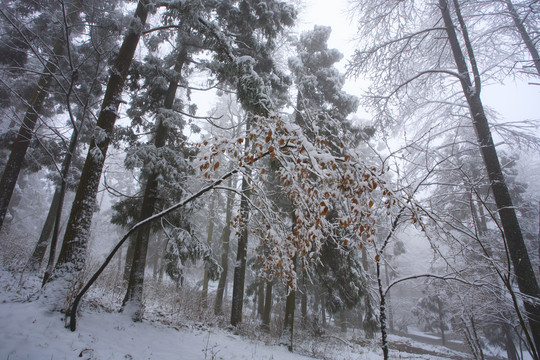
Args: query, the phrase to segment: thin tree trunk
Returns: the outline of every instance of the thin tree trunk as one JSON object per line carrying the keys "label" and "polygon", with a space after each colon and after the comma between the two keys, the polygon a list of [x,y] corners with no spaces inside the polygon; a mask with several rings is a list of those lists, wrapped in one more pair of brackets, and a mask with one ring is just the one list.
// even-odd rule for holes
{"label": "thin tree trunk", "polygon": [[442,345],[446,347],[445,328],[444,315],[443,311],[444,311],[442,302],[438,297],[437,299],[437,303],[439,319],[439,327],[441,331],[441,337]]}
{"label": "thin tree trunk", "polygon": [[[207,244],[210,248],[212,243],[214,227],[215,215],[215,205],[216,195],[215,192],[212,196],[210,207],[209,216],[208,222],[209,220],[207,235]],[[203,308],[206,308],[208,304],[208,293],[209,277],[208,270],[206,262],[204,268],[203,283],[201,299],[202,298],[201,304]]]}
{"label": "thin tree trunk", "polygon": [[[392,309],[391,302],[391,296],[389,292],[388,292],[386,296],[387,297],[386,301],[387,305],[387,312],[389,328],[390,332],[394,332],[394,325]],[[388,286],[390,283],[389,279],[388,262],[385,261],[385,271],[386,285]]]}
{"label": "thin tree trunk", "polygon": [[[222,272],[221,272],[216,293],[216,298],[214,306],[214,311],[217,316],[223,314],[223,299],[225,290],[227,285],[228,265],[228,260],[230,243],[231,227],[232,211],[234,199],[234,192],[228,192],[227,197],[226,214],[225,225],[222,236],[222,245],[221,264]],[[227,186],[232,188],[232,176],[228,181]]]}
{"label": "thin tree trunk", "polygon": [[383,355],[384,360],[389,360],[389,352],[387,334],[387,328],[386,305],[386,298],[383,290],[381,276],[380,265],[380,261],[376,261],[377,280],[380,299],[380,316],[379,320],[380,322],[381,340]]}
{"label": "thin tree trunk", "polygon": [[265,282],[263,278],[259,279],[258,289],[257,304],[257,315],[261,320],[264,312],[265,294]]}
{"label": "thin tree trunk", "polygon": [[271,314],[272,304],[272,297],[273,281],[268,281],[267,279],[266,284],[266,289],[264,303],[264,308],[262,318],[262,326],[264,330],[269,331],[270,329]]}
{"label": "thin tree trunk", "polygon": [[[5,218],[12,195],[27,151],[33,136],[33,132],[54,77],[53,76],[57,69],[57,60],[64,55],[66,48],[66,39],[62,38],[56,41],[53,47],[53,51],[42,72],[27,109],[16,139],[13,145],[11,152],[0,181],[0,229],[1,229]],[[69,18],[72,23],[75,19],[73,14],[78,15],[78,11],[69,11]]]}
{"label": "thin tree trunk", "polygon": [[[240,204],[240,215],[242,231],[238,240],[238,244],[237,257],[234,270],[234,277],[232,303],[231,316],[231,325],[235,326],[242,321],[242,316],[244,293],[245,273],[246,269],[248,236],[249,204],[248,199],[250,195],[250,184],[249,182],[250,170],[246,169],[248,174],[243,176],[241,190],[243,195]],[[246,136],[244,151],[247,153],[250,147],[248,138]],[[246,135],[250,130],[250,123],[248,119],[246,127]]]}
{"label": "thin tree trunk", "polygon": [[508,324],[504,324],[502,325],[505,336],[505,346],[507,354],[507,359],[510,360],[517,360],[517,350],[514,343],[510,328]]}
{"label": "thin tree trunk", "polygon": [[[69,173],[75,151],[78,143],[79,131],[82,127],[84,123],[84,116],[78,129],[74,126],[73,131],[67,151],[62,165],[61,176],[61,183],[57,191],[60,193],[56,210],[54,226],[50,247],[50,252],[47,267],[43,278],[42,287],[46,284],[54,268],[54,263],[56,256],[56,250],[58,242],[58,238],[60,235],[60,224],[66,190],[66,180]],[[73,87],[73,81],[71,85]]]}
{"label": "thin tree trunk", "polygon": [[[480,149],[488,175],[510,255],[519,289],[526,296],[523,301],[532,335],[536,349],[540,349],[540,304],[535,304],[536,300],[540,298],[540,292],[520,227],[505,179],[503,175],[488,123],[480,97],[478,86],[472,85],[466,62],[458,40],[448,5],[447,0],[439,0],[439,4],[448,37],[449,42],[460,77],[459,77],[463,91],[469,106],[470,112],[476,132]],[[468,44],[467,49],[471,47],[468,38],[464,36]],[[473,59],[474,55],[469,50],[469,57]]]}
{"label": "thin tree trunk", "polygon": [[538,75],[540,75],[540,56],[536,48],[534,43],[524,25],[511,0],[504,0],[505,3],[515,25],[519,33],[531,56]]}
{"label": "thin tree trunk", "polygon": [[53,229],[55,221],[55,216],[57,212],[58,206],[60,202],[60,192],[57,186],[55,190],[48,213],[48,214],[41,232],[40,236],[31,256],[30,257],[26,266],[27,269],[33,272],[37,271],[40,267],[43,260],[45,256],[46,250],[49,245],[49,239]]}
{"label": "thin tree trunk", "polygon": [[135,239],[131,238],[128,242],[125,258],[124,268],[123,273],[123,279],[126,283],[130,281],[129,280],[131,270],[131,266],[133,262],[134,255],[135,249]]}
{"label": "thin tree trunk", "polygon": [[343,309],[339,311],[340,330],[344,333],[348,332],[347,331],[347,319],[346,317],[345,310]]}
{"label": "thin tree trunk", "polygon": [[307,324],[307,299],[308,301],[307,290],[308,292],[306,277],[305,272],[303,272],[302,275],[302,291],[303,289],[301,296],[301,308],[302,324],[302,328],[306,330]]}
{"label": "thin tree trunk", "polygon": [[295,308],[296,292],[294,289],[290,289],[288,294],[286,298],[285,317],[284,322],[284,329],[281,340],[281,344],[286,344],[288,347],[288,349],[291,353],[293,350],[293,346],[294,324]]}
{"label": "thin tree trunk", "polygon": [[[284,329],[281,342],[283,344],[288,344],[288,349],[291,353],[293,350],[294,322],[296,302],[296,289],[292,287],[292,284],[288,284],[289,288],[289,292],[286,298],[286,303],[284,323]],[[296,224],[296,217],[294,211],[291,213],[292,227],[291,231],[294,232]],[[297,255],[295,254],[292,260],[293,262],[293,271],[297,273]]]}
{"label": "thin tree trunk", "polygon": [[321,312],[321,324],[323,329],[326,328],[327,324],[326,317],[326,298],[324,294],[322,294],[320,298]]}
{"label": "thin tree trunk", "polygon": [[[144,309],[142,300],[143,294],[144,277],[151,224],[147,224],[138,231],[135,243],[133,262],[131,266],[128,288],[123,303],[123,308],[131,308],[130,311],[133,321],[142,321],[142,317]],[[153,215],[157,198],[159,181],[158,180],[158,172],[152,171],[149,175],[146,183],[141,211],[140,220],[147,219]],[[160,148],[164,146],[166,142],[168,134],[168,128],[163,123],[160,118],[156,130],[156,136],[154,140],[154,144],[156,148]],[[178,80],[170,81],[163,107],[167,109],[172,109],[176,96],[176,92],[178,85]],[[180,74],[187,58],[187,49],[182,45],[175,66],[175,71]]]}

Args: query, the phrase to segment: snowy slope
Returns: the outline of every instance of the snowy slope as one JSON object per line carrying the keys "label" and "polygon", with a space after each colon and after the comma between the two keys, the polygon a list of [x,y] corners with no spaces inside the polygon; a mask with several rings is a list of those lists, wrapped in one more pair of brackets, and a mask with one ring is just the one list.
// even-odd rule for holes
{"label": "snowy slope", "polygon": [[[382,359],[382,353],[379,348],[378,340],[367,341],[354,335],[347,339],[340,339],[332,335],[314,338],[302,336],[296,340],[295,353],[291,353],[283,346],[273,345],[279,340],[266,338],[266,342],[247,339],[229,330],[197,324],[188,325],[168,326],[156,321],[147,320],[142,323],[133,323],[127,315],[114,312],[91,310],[85,305],[78,319],[77,331],[71,332],[65,328],[61,313],[47,310],[46,299],[37,297],[40,283],[37,278],[28,280],[21,286],[18,276],[5,271],[0,271],[0,360],[9,359],[97,359],[101,360],[116,359],[172,359],[179,360],[216,359],[253,359],[298,360],[305,359],[352,360]],[[391,357],[403,359],[463,359],[465,354],[459,354],[443,348],[415,342],[395,336],[391,341]],[[399,350],[407,347],[416,349],[413,353]]]}

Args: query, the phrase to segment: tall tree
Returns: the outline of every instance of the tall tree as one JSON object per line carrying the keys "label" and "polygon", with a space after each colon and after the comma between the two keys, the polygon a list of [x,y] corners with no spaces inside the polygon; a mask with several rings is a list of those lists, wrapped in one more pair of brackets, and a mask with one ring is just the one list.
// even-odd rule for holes
{"label": "tall tree", "polygon": [[[78,273],[83,269],[86,259],[86,253],[92,216],[94,211],[96,198],[107,150],[113,135],[114,125],[117,118],[117,114],[125,81],[136,49],[149,12],[149,1],[142,0],[138,2],[134,17],[124,38],[111,70],[100,112],[98,117],[96,131],[90,145],[79,183],[64,237],[62,246],[55,269],[55,277],[61,278],[68,281],[65,291],[69,291],[70,284],[69,277],[72,281],[78,278]],[[61,294],[61,298],[65,298],[65,294]]]}
{"label": "tall tree", "polygon": [[[449,119],[454,118],[461,124],[466,118],[471,119],[478,145],[488,176],[504,235],[504,240],[508,247],[513,268],[520,291],[528,296],[523,298],[533,336],[537,345],[540,334],[538,327],[540,310],[533,299],[539,298],[538,287],[515,212],[492,138],[490,128],[481,98],[482,77],[501,76],[501,70],[506,64],[519,61],[514,52],[499,53],[494,56],[489,49],[508,50],[503,44],[499,49],[482,41],[482,35],[487,39],[498,40],[482,30],[486,23],[473,6],[469,6],[467,16],[477,16],[478,21],[470,21],[471,27],[466,24],[468,18],[461,11],[462,2],[440,0],[436,6],[415,7],[412,3],[378,2],[355,2],[362,14],[360,30],[365,37],[371,39],[371,43],[358,49],[350,68],[352,74],[365,74],[374,68],[370,75],[373,79],[371,95],[367,101],[375,110],[381,125],[392,125],[398,120],[414,121],[419,134],[431,134],[431,130],[443,135],[449,128]],[[407,16],[408,22],[395,21],[396,16]],[[448,96],[441,98],[434,89],[438,89]]]}
{"label": "tall tree", "polygon": [[[54,43],[49,59],[46,62],[34,90],[31,98],[28,102],[28,106],[16,139],[0,180],[0,228],[2,227],[15,186],[27,151],[33,136],[33,132],[40,115],[40,113],[58,68],[59,62],[65,53],[67,44],[70,40],[70,34],[71,24],[77,21],[80,14],[81,3],[78,0],[66,5],[62,1],[62,10],[65,6],[64,20],[59,23],[67,23],[64,29],[59,29],[58,34],[61,34]],[[0,10],[3,17],[9,22],[14,21],[7,11],[8,7]],[[44,12],[48,9],[40,9]],[[19,26],[14,24],[15,27]]]}
{"label": "tall tree", "polygon": [[540,305],[534,299],[540,299],[540,291],[524,240],[508,188],[502,171],[480,95],[481,83],[480,76],[473,49],[464,20],[461,14],[458,1],[454,0],[454,10],[462,31],[462,40],[465,46],[474,78],[474,84],[471,80],[465,56],[457,36],[454,23],[452,19],[449,5],[446,0],[439,0],[439,4],[450,46],[458,73],[463,92],[468,104],[482,158],[489,177],[490,185],[496,204],[513,265],[516,278],[520,291],[530,297],[523,300],[536,348],[540,350]]}
{"label": "tall tree", "polygon": [[[180,35],[176,51],[177,55],[172,78],[169,83],[165,94],[161,93],[159,85],[155,85],[155,81],[161,79],[155,75],[147,77],[144,94],[141,98],[144,103],[152,104],[148,109],[148,105],[135,111],[136,113],[155,112],[157,120],[152,149],[157,157],[166,157],[168,151],[159,152],[165,146],[172,127],[181,133],[184,121],[172,112],[175,105],[176,94],[182,71],[188,57],[188,47]],[[150,231],[151,227],[147,225],[138,231],[134,246],[134,253],[126,295],[122,305],[133,310],[132,316],[134,321],[142,321],[142,301],[144,278]],[[161,161],[155,161],[150,154],[143,165],[146,182],[143,188],[144,194],[138,219],[143,220],[153,215],[159,192],[159,178],[165,176],[164,172],[170,172],[163,164],[168,162],[166,158]],[[173,162],[178,164],[184,162],[183,158]],[[183,173],[181,169],[171,171]],[[183,155],[180,150],[178,154]],[[176,107],[181,108],[178,104]]]}

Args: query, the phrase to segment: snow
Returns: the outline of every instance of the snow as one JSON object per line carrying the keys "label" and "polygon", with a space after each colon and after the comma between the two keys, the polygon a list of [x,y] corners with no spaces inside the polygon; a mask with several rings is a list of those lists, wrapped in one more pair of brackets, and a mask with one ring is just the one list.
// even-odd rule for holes
{"label": "snow", "polygon": [[38,300],[34,302],[18,303],[7,302],[0,304],[0,322],[3,326],[0,331],[0,359],[71,359],[79,357],[85,359],[267,359],[301,360],[310,358],[289,352],[285,347],[265,345],[261,342],[244,340],[239,336],[221,329],[172,328],[156,323],[133,323],[127,314],[100,312],[83,313],[79,320],[79,328],[74,332],[65,329],[60,314],[42,309]]}
{"label": "snow", "polygon": [[[382,356],[378,339],[366,340],[361,332],[313,337],[296,336],[294,353],[289,352],[287,347],[277,345],[278,340],[263,334],[257,335],[257,325],[247,323],[245,328],[237,330],[187,321],[181,324],[159,322],[148,312],[150,318],[140,323],[133,323],[128,314],[104,311],[98,300],[104,299],[94,294],[91,307],[87,302],[79,314],[77,331],[71,332],[65,328],[61,312],[49,310],[47,297],[39,296],[39,279],[0,270],[0,355],[0,359],[97,359],[101,360],[114,359],[254,359],[305,360],[309,359],[348,360],[363,360],[380,359]],[[390,335],[390,354],[392,358],[433,360],[455,358],[466,358],[466,354],[457,353],[441,347],[415,342],[407,338]],[[421,355],[396,350],[400,345],[423,350]]]}

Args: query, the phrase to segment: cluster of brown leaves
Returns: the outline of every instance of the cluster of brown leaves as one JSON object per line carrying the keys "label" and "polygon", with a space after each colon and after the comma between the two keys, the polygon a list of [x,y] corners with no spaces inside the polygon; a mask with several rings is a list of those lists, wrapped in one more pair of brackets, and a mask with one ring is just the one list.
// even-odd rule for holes
{"label": "cluster of brown leaves", "polygon": [[[259,216],[250,220],[250,227],[262,240],[266,255],[258,257],[263,261],[263,271],[268,277],[275,276],[282,278],[294,289],[296,281],[295,261],[304,264],[300,271],[305,271],[309,264],[317,260],[322,246],[329,237],[337,238],[337,243],[348,247],[355,246],[362,247],[365,242],[374,241],[377,231],[377,217],[375,213],[383,209],[389,214],[400,202],[385,181],[385,170],[363,164],[356,152],[343,144],[330,144],[329,140],[319,136],[312,142],[306,137],[299,126],[285,122],[280,117],[254,118],[251,129],[245,136],[234,139],[217,139],[212,143],[202,143],[209,150],[200,159],[200,169],[206,179],[216,178],[220,164],[219,158],[226,156],[233,169],[249,169],[250,176],[252,212]],[[282,195],[288,199],[291,211],[283,214],[269,199],[264,184],[268,173],[261,160],[267,157],[279,164],[276,174]],[[232,225],[242,228],[247,225],[237,216]]]}

